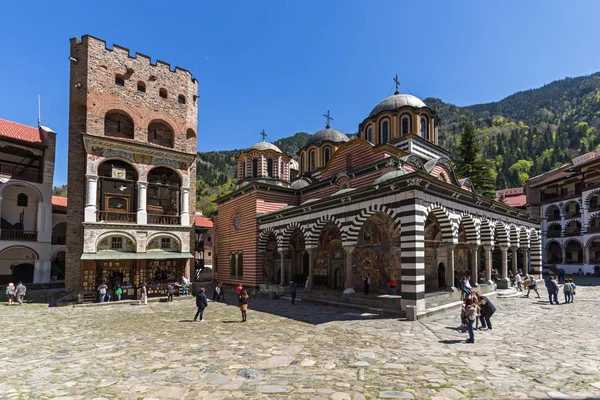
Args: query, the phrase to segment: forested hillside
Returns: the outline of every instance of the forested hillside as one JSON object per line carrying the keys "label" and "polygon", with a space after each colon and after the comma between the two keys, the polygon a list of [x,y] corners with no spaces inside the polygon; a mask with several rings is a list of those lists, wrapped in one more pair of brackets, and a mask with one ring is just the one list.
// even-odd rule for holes
{"label": "forested hillside", "polygon": [[[425,103],[437,112],[440,119],[440,145],[453,152],[457,147],[457,139],[467,122],[472,122],[484,156],[488,159],[497,189],[522,186],[529,177],[541,174],[569,161],[573,156],[596,149],[600,144],[600,72],[593,75],[556,81],[539,88],[516,93],[498,102],[462,107],[457,107],[435,98],[424,99]],[[242,150],[198,153],[198,208],[210,215],[215,209],[214,198],[235,188],[235,158]],[[310,135],[301,131],[290,137],[274,142],[282,151],[294,156]]]}

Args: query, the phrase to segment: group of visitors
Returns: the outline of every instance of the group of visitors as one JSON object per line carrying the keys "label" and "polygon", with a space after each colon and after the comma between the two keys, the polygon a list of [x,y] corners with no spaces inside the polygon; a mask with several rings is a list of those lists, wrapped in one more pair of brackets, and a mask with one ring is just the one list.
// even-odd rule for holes
{"label": "group of visitors", "polygon": [[[474,331],[475,329],[484,330],[492,330],[491,316],[495,313],[496,309],[495,307],[487,297],[478,292],[474,291],[470,293],[469,297],[464,299],[464,303],[461,310],[461,320],[463,333],[466,330],[469,334],[469,339],[466,340],[466,343],[475,343]],[[481,327],[473,326],[478,324],[479,321],[481,323]]]}
{"label": "group of visitors", "polygon": [[473,294],[475,293],[475,292],[470,283],[471,278],[468,274],[459,280],[459,282],[458,286],[461,292],[461,300],[464,300],[468,298]]}
{"label": "group of visitors", "polygon": [[562,286],[564,295],[565,303],[573,303],[576,292],[576,285],[571,278],[564,278],[564,284],[560,285],[559,280],[560,275],[554,275],[556,276],[551,276],[546,285],[548,290],[549,303],[559,305],[558,295],[561,287]]}
{"label": "group of visitors", "polygon": [[98,286],[99,300],[100,303],[115,301],[120,301],[123,291],[120,285],[110,286],[105,282],[103,282]]}
{"label": "group of visitors", "polygon": [[13,305],[15,297],[16,297],[18,304],[22,305],[27,290],[25,284],[24,286],[22,282],[18,282],[18,285],[15,287],[14,283],[9,283],[6,289],[6,294],[8,298],[8,305]]}
{"label": "group of visitors", "polygon": [[[203,322],[204,311],[208,306],[208,302],[205,291],[205,288],[201,287],[196,297],[196,303],[197,311],[194,317],[193,321]],[[236,292],[238,296],[238,305],[240,309],[242,317],[242,322],[247,322],[247,313],[249,296],[246,290],[244,290],[241,282],[236,288]],[[224,301],[224,289],[221,281],[219,282],[213,292],[213,301]]]}

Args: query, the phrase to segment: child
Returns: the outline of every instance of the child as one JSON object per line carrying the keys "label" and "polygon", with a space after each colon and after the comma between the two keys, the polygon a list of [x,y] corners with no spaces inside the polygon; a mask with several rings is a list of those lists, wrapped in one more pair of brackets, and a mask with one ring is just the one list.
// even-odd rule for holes
{"label": "child", "polygon": [[240,322],[246,322],[246,314],[248,306],[248,300],[249,296],[245,290],[244,290],[240,293],[239,300],[239,306],[241,311],[242,317],[242,321]]}
{"label": "child", "polygon": [[575,302],[574,301],[574,298],[576,290],[576,285],[573,281],[573,279],[569,279],[569,280],[571,287],[571,303]]}

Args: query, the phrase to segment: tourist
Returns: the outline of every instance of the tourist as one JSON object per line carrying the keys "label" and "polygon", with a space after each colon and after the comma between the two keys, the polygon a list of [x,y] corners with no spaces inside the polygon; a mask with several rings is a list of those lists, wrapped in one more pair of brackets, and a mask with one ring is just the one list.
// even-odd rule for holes
{"label": "tourist", "polygon": [[246,315],[248,307],[248,300],[249,296],[245,290],[242,290],[238,299],[238,301],[242,316],[242,321],[240,322],[246,322],[247,315]]}
{"label": "tourist", "polygon": [[564,283],[565,275],[565,270],[562,268],[561,267],[558,271],[558,279],[557,283]]}
{"label": "tourist", "polygon": [[23,303],[24,296],[26,295],[26,286],[21,282],[19,282],[17,287],[16,288],[16,295],[19,305],[22,305]]}
{"label": "tourist", "polygon": [[537,298],[540,298],[540,295],[537,289],[537,282],[534,276],[533,275],[529,275],[529,282],[527,287],[528,291],[525,297],[529,297],[530,291],[533,290],[537,294]]}
{"label": "tourist", "polygon": [[197,312],[194,317],[193,321],[195,321],[199,318],[199,322],[204,322],[203,318],[203,314],[205,309],[208,305],[206,296],[205,292],[205,288],[201,288],[196,296],[196,300]]}
{"label": "tourist", "polygon": [[364,281],[364,292],[367,296],[368,295],[370,286],[370,274],[367,274],[366,278],[365,276],[362,277]]}
{"label": "tourist", "polygon": [[295,304],[295,301],[297,293],[297,285],[294,281],[290,281],[289,283],[291,298],[291,304]]}
{"label": "tourist", "polygon": [[107,301],[110,302],[112,301],[113,289],[111,285],[109,288],[108,286],[107,293]]}
{"label": "tourist", "polygon": [[577,274],[579,276],[584,276],[585,274],[582,269],[583,268],[579,268]]}
{"label": "tourist", "polygon": [[497,281],[497,277],[498,273],[496,269],[494,267],[491,271],[491,279],[495,282]]}
{"label": "tourist", "polygon": [[144,282],[141,288],[141,298],[139,302],[141,305],[142,303],[146,305],[148,304],[147,291],[146,283]]}
{"label": "tourist", "polygon": [[212,301],[220,301],[222,295],[223,287],[222,289],[222,284],[220,281],[215,287],[213,291]]}
{"label": "tourist", "polygon": [[185,296],[189,295],[189,283],[188,279],[184,276],[182,276],[181,279],[181,288],[182,288],[181,292],[181,296]]}
{"label": "tourist", "polygon": [[173,301],[173,297],[175,289],[173,284],[171,283],[167,285],[167,296],[168,294],[167,300],[168,302],[172,302]]}
{"label": "tourist", "polygon": [[556,303],[557,306],[559,304],[558,297],[559,288],[558,283],[558,277],[556,276],[551,276],[546,285],[548,292],[549,300],[550,304],[553,304],[553,298]]}
{"label": "tourist", "polygon": [[465,299],[465,316],[467,324],[467,328],[469,335],[469,339],[465,343],[475,343],[474,336],[474,331],[473,324],[475,321],[477,313],[477,305],[473,303],[473,299]]}
{"label": "tourist", "polygon": [[565,283],[563,285],[563,291],[565,302],[566,303],[570,303],[571,301],[571,288],[570,279],[565,279]]}
{"label": "tourist", "polygon": [[481,330],[492,330],[491,318],[496,311],[495,307],[487,297],[482,295],[481,293],[477,293],[476,297],[478,300],[478,304],[480,308],[480,312]]}
{"label": "tourist", "polygon": [[571,291],[571,303],[575,302],[574,301],[574,299],[576,292],[576,287],[577,287],[573,280],[574,279],[570,279]]}
{"label": "tourist", "polygon": [[461,300],[463,300],[464,301],[466,297],[465,294],[465,278],[463,277],[462,279],[461,277],[458,283],[458,287],[460,291],[461,295]]}
{"label": "tourist", "polygon": [[485,281],[485,275],[483,271],[480,271],[478,277],[479,284],[480,283],[484,283]]}
{"label": "tourist", "polygon": [[474,291],[471,285],[470,284],[471,276],[467,275],[464,279],[465,297],[469,299],[471,295]]}
{"label": "tourist", "polygon": [[12,282],[7,286],[6,290],[6,294],[8,298],[8,305],[13,305],[14,301],[15,293],[15,287],[13,283]]}
{"label": "tourist", "polygon": [[117,297],[118,301],[121,301],[121,297],[123,292],[121,287],[119,286],[121,285],[117,285],[117,287],[115,293]]}
{"label": "tourist", "polygon": [[389,282],[390,291],[390,295],[396,295],[396,291],[397,283],[395,277],[392,277]]}
{"label": "tourist", "polygon": [[514,286],[515,286],[515,278],[513,274],[512,275],[512,271],[509,270],[508,273],[508,279],[509,279],[511,283],[511,287]]}
{"label": "tourist", "polygon": [[517,273],[515,276],[515,281],[518,291],[522,292],[523,291],[522,286],[522,279],[521,274],[522,273],[518,272]]}
{"label": "tourist", "polygon": [[107,286],[104,281],[103,283],[100,284],[98,288],[99,295],[99,299],[100,303],[104,303],[107,292]]}
{"label": "tourist", "polygon": [[241,283],[240,282],[236,288],[236,294],[237,292],[238,296],[240,296],[243,290],[243,287]]}

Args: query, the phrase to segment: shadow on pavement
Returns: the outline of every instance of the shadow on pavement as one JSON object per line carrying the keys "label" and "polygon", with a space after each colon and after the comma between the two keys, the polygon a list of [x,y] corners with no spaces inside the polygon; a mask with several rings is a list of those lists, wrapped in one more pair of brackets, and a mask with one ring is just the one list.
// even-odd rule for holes
{"label": "shadow on pavement", "polygon": [[439,343],[446,344],[452,344],[463,343],[466,341],[464,340],[459,340],[453,339],[455,340],[440,340]]}

